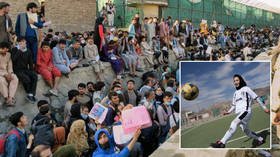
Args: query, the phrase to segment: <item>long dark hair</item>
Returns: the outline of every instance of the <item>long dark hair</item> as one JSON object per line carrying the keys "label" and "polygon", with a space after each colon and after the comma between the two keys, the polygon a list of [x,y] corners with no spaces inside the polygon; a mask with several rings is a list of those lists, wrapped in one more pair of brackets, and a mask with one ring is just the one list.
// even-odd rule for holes
{"label": "long dark hair", "polygon": [[240,81],[240,83],[238,87],[235,88],[238,90],[242,88],[242,87],[247,86],[246,82],[245,81],[241,75],[237,74],[236,73],[233,77],[233,78],[238,77]]}
{"label": "long dark hair", "polygon": [[96,19],[95,26],[95,33],[98,33],[98,28],[100,24],[104,27],[103,25],[103,21],[106,19],[103,17],[99,17]]}

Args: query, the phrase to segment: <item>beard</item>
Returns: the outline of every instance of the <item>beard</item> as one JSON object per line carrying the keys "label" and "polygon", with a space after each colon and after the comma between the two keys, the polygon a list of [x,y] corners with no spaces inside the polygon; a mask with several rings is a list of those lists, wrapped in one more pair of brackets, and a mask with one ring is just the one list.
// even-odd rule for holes
{"label": "beard", "polygon": [[101,145],[100,143],[100,147],[104,150],[106,150],[110,149],[110,145],[109,141],[107,142],[106,143]]}

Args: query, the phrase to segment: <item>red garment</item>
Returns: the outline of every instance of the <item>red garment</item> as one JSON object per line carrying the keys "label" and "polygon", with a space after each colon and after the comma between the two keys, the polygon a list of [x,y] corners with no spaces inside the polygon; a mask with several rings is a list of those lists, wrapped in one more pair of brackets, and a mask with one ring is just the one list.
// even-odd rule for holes
{"label": "red garment", "polygon": [[[50,50],[47,52],[42,52],[44,51],[40,48],[38,51],[37,56],[37,72],[46,80],[51,80],[55,77],[61,77],[61,72],[53,65],[52,56],[52,51]],[[53,69],[50,72],[48,69],[49,67]]]}
{"label": "red garment", "polygon": [[99,27],[99,35],[101,40],[100,45],[100,50],[101,52],[102,48],[104,40],[105,36],[104,38],[104,33],[103,26],[101,25],[97,26]]}

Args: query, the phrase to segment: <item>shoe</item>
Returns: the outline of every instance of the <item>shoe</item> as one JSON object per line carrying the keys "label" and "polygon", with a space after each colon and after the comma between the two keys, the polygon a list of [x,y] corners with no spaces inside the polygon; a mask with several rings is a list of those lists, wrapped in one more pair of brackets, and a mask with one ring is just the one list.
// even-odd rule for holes
{"label": "shoe", "polygon": [[25,98],[26,100],[33,104],[35,103],[35,99],[34,101],[33,96],[27,95]]}
{"label": "shoe", "polygon": [[217,143],[211,143],[210,146],[214,148],[225,148],[225,144],[224,144],[220,141],[215,142]]}
{"label": "shoe", "polygon": [[256,147],[263,145],[265,142],[264,138],[263,140],[257,142]]}
{"label": "shoe", "polygon": [[57,96],[58,96],[58,94],[57,90],[51,89],[50,88],[49,92],[54,95]]}
{"label": "shoe", "polygon": [[144,70],[142,69],[136,69],[136,71],[140,72],[144,72]]}
{"label": "shoe", "polygon": [[37,100],[37,99],[34,95],[32,98],[35,103]]}

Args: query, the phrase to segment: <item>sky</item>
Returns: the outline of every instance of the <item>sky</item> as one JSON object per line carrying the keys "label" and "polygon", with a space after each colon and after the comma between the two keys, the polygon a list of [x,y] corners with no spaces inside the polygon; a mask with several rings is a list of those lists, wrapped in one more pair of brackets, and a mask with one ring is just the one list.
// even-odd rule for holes
{"label": "sky", "polygon": [[199,94],[197,98],[192,101],[188,101],[182,98],[182,109],[185,109],[198,112],[197,111],[203,108],[207,108],[216,103],[227,101],[231,101],[235,90],[233,83],[233,78],[232,78],[234,74],[240,74],[245,80],[248,86],[253,89],[270,86],[270,62],[181,62],[181,85],[184,85],[186,83],[191,83],[195,85],[199,88]]}

